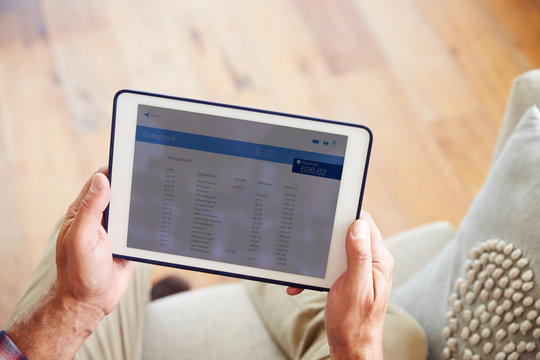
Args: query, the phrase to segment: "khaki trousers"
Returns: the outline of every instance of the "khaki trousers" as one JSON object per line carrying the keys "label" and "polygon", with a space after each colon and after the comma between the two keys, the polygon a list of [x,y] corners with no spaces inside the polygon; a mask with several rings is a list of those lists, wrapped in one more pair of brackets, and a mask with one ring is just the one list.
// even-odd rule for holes
{"label": "khaki trousers", "polygon": [[[76,355],[74,359],[140,359],[142,347],[141,337],[144,324],[144,317],[146,306],[149,302],[151,285],[150,278],[150,265],[136,263],[134,273],[126,293],[119,306],[102,321],[95,332],[86,340]],[[22,315],[28,312],[47,292],[56,277],[55,253],[57,230],[50,241],[44,254],[25,288],[21,297],[8,321],[6,328]]]}
{"label": "khaki trousers", "polygon": [[[284,287],[254,282],[244,282],[244,287],[249,297],[245,306],[238,310],[236,319],[227,319],[227,311],[215,315],[211,308],[230,308],[241,299],[243,291],[235,292],[229,301],[214,296],[219,287],[202,292],[195,291],[179,294],[162,301],[155,302],[147,308],[151,286],[149,265],[135,263],[135,271],[126,294],[117,308],[102,321],[95,332],[87,339],[74,359],[121,359],[136,360],[141,358],[146,311],[150,316],[147,322],[146,336],[155,347],[147,350],[146,358],[208,358],[211,350],[203,346],[197,353],[186,354],[186,350],[201,343],[196,334],[202,331],[205,341],[210,340],[230,345],[229,352],[223,351],[224,347],[220,345],[219,359],[238,359],[238,347],[246,347],[265,333],[267,341],[276,342],[286,358],[304,360],[329,359],[329,350],[324,327],[324,309],[326,301],[326,293],[307,291],[295,297],[285,296]],[[427,347],[424,333],[416,321],[394,303],[390,301],[385,322],[383,345],[386,359],[398,359],[402,360],[425,359]],[[55,251],[55,234],[25,289],[7,325],[32,308],[49,289],[56,276]],[[252,327],[244,331],[240,337],[228,327],[243,316],[249,316]],[[191,313],[197,313],[196,322],[188,322]],[[259,317],[260,326],[253,325],[253,317]],[[177,337],[181,328],[183,336]]]}

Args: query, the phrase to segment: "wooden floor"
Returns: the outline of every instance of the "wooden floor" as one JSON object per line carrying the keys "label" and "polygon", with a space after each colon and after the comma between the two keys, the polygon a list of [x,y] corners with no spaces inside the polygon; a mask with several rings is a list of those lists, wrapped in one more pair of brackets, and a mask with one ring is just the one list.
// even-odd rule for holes
{"label": "wooden floor", "polygon": [[[365,198],[365,208],[372,212],[385,236],[432,220],[447,219],[457,227],[484,179],[513,78],[525,70],[540,66],[540,3],[535,1],[479,0],[285,0],[187,1],[165,0],[0,0],[0,325],[4,323],[47,242],[55,224],[93,170],[107,163],[112,97],[118,89],[130,88],[365,124],[373,129],[375,139]],[[194,273],[188,276],[196,287],[226,281],[222,278]],[[154,279],[170,270],[157,270]]]}

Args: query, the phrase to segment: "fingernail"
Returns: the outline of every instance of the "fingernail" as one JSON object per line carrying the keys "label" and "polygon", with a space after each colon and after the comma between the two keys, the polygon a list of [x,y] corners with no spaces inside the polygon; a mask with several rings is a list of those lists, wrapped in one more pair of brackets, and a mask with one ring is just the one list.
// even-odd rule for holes
{"label": "fingernail", "polygon": [[357,238],[368,238],[370,234],[369,226],[366,221],[362,220],[358,220],[353,223],[352,231],[352,235]]}
{"label": "fingernail", "polygon": [[97,180],[96,179],[98,175],[96,173],[92,178],[92,179],[89,191],[92,193],[98,193],[101,191],[101,187]]}

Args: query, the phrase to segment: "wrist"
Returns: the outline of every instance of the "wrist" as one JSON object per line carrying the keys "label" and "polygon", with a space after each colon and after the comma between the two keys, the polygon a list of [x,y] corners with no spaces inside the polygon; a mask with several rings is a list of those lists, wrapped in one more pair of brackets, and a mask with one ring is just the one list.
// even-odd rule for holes
{"label": "wrist", "polygon": [[67,324],[72,324],[73,335],[80,336],[85,338],[91,334],[96,329],[100,322],[105,317],[105,313],[101,310],[82,302],[71,296],[63,294],[57,294],[53,293],[49,302],[49,306],[52,310],[53,313],[62,314],[63,320],[61,321]]}
{"label": "wrist", "polygon": [[361,360],[383,360],[384,358],[383,353],[382,340],[377,340],[373,339],[368,341],[364,340],[360,340],[356,343],[348,345],[340,346],[334,346],[330,345],[330,350],[331,360],[342,360],[346,359]]}
{"label": "wrist", "polygon": [[330,354],[330,359],[333,360],[383,360],[384,358],[382,349],[377,349],[376,351],[373,349],[367,350],[369,349],[353,350],[345,350],[341,349],[337,351],[331,349]]}
{"label": "wrist", "polygon": [[42,358],[71,359],[82,344],[92,333],[97,327],[101,319],[105,316],[104,312],[80,301],[71,296],[57,292],[57,287],[55,283],[50,290],[31,311],[16,321],[6,332],[15,345],[29,358]]}

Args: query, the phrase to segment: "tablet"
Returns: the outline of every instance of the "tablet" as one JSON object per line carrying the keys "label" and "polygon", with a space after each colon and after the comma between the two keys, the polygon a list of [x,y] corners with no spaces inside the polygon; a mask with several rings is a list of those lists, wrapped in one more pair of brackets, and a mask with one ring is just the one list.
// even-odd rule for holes
{"label": "tablet", "polygon": [[327,290],[346,268],[345,238],[348,227],[359,216],[372,140],[371,131],[364,126],[261,110],[127,90],[121,90],[114,99],[109,168],[111,198],[105,221],[114,256],[137,261],[318,290]]}

